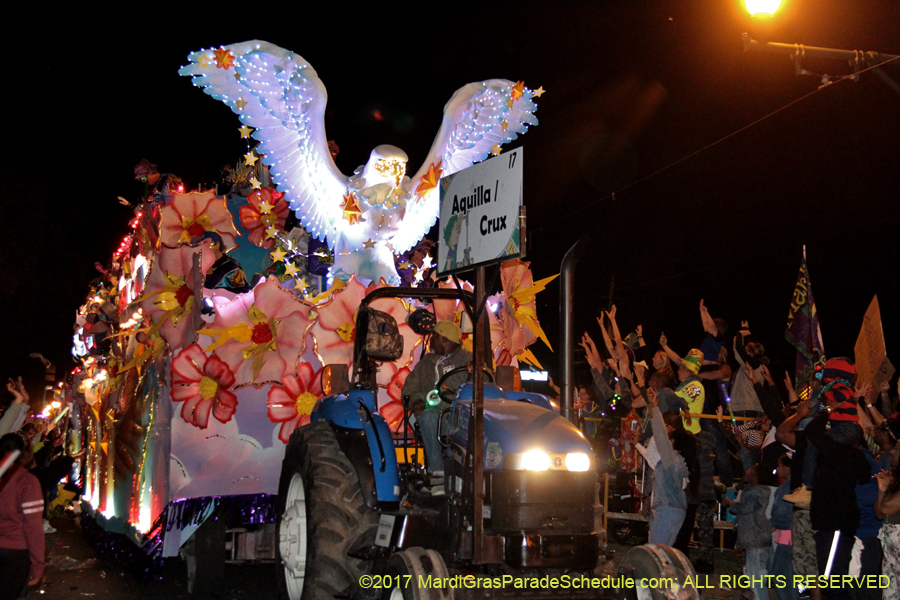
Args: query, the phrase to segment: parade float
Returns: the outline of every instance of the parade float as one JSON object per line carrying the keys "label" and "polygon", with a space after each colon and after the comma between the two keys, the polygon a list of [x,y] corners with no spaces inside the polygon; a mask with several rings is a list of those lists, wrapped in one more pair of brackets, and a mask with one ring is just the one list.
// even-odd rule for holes
{"label": "parade float", "polygon": [[[471,287],[465,281],[435,278],[433,242],[426,237],[438,217],[440,180],[490,156],[535,123],[533,98],[541,95],[519,82],[496,80],[468,84],[456,92],[444,108],[443,123],[422,167],[411,177],[406,174],[407,154],[393,146],[377,146],[367,162],[348,177],[338,170],[324,129],[325,89],[312,67],[296,54],[264,42],[247,42],[193,53],[180,72],[238,114],[248,153],[228,173],[227,184],[214,190],[186,191],[179,184],[157,189],[148,181],[148,196],[136,204],[130,229],[95,281],[77,317],[73,354],[78,362],[66,386],[69,404],[78,409],[82,423],[83,483],[86,517],[98,534],[126,538],[155,562],[181,554],[191,563],[189,538],[211,514],[228,514],[230,555],[235,560],[272,558],[274,503],[285,446],[295,429],[306,426],[318,399],[329,392],[320,385],[323,366],[340,363],[352,368],[356,309],[368,293],[383,286]],[[527,262],[512,260],[500,267],[498,292],[487,300],[494,365],[538,364],[527,346],[545,337],[536,316],[535,297],[553,277],[534,281]],[[419,308],[462,325],[466,345],[471,331],[459,301],[421,302],[400,298],[379,299],[372,307],[394,318],[404,339],[404,355],[377,370],[377,408],[394,430],[405,426],[399,391],[424,350],[423,340],[406,321]]]}

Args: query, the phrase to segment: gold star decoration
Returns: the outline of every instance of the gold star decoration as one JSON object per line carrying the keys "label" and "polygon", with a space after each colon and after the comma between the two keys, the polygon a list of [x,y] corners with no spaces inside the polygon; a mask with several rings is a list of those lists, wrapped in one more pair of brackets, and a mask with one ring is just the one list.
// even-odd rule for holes
{"label": "gold star decoration", "polygon": [[443,161],[439,161],[437,164],[431,163],[427,172],[421,179],[416,191],[416,195],[420,197],[432,190],[436,188],[441,177],[442,171],[441,165]]}
{"label": "gold star decoration", "polygon": [[248,125],[243,125],[239,130],[239,131],[241,135],[241,139],[249,139],[250,135],[253,130],[253,129],[247,126]]}
{"label": "gold star decoration", "polygon": [[285,257],[288,254],[284,250],[279,247],[274,252],[270,253],[271,257],[272,257],[273,263],[279,262],[283,262]]}
{"label": "gold star decoration", "polygon": [[517,81],[515,85],[511,90],[511,96],[513,100],[517,100],[524,95],[524,81]]}
{"label": "gold star decoration", "polygon": [[514,101],[513,99],[508,99],[506,103],[508,109],[512,109]]}
{"label": "gold star decoration", "polygon": [[359,223],[362,212],[359,205],[359,202],[354,193],[350,192],[349,196],[343,196],[344,202],[339,206],[343,211],[343,217],[351,224],[355,224]]}
{"label": "gold star decoration", "polygon": [[214,50],[215,60],[217,64],[217,68],[222,68],[227,69],[233,66],[235,57],[231,52],[231,50],[227,50],[223,47],[218,50]]}
{"label": "gold star decoration", "polygon": [[211,64],[210,63],[208,58],[205,53],[200,53],[200,55],[197,59],[198,66],[203,67],[207,67]]}
{"label": "gold star decoration", "polygon": [[533,97],[540,98],[545,92],[545,91],[542,86],[535,90],[533,92]]}
{"label": "gold star decoration", "polygon": [[261,214],[266,214],[270,213],[273,208],[273,205],[264,200],[259,204],[259,209]]}
{"label": "gold star decoration", "polygon": [[296,281],[295,285],[295,289],[300,290],[305,297],[307,294],[307,289],[309,288],[309,284],[307,284],[304,277]]}
{"label": "gold star decoration", "polygon": [[261,183],[257,180],[255,176],[252,176],[250,180],[251,186],[252,184],[253,189],[258,189],[261,187]]}
{"label": "gold star decoration", "polygon": [[277,230],[273,227],[269,226],[265,231],[266,231],[266,239],[275,239],[277,234]]}
{"label": "gold star decoration", "polygon": [[371,249],[375,247],[375,243],[373,240],[369,239],[367,241],[363,243],[363,248]]}
{"label": "gold star decoration", "polygon": [[245,161],[245,165],[249,166],[253,166],[258,159],[258,158],[252,151],[244,155]]}
{"label": "gold star decoration", "polygon": [[430,254],[426,254],[423,259],[421,269],[423,271],[433,268],[433,263],[432,258]]}
{"label": "gold star decoration", "polygon": [[244,108],[248,103],[247,103],[242,97],[235,101],[235,105],[239,110],[243,110]]}
{"label": "gold star decoration", "polygon": [[495,144],[491,146],[492,153],[494,156],[498,156],[501,153],[502,149],[500,145],[499,144]]}
{"label": "gold star decoration", "polygon": [[504,120],[505,121],[502,121],[500,125],[503,132],[506,132],[508,128],[508,122]]}
{"label": "gold star decoration", "polygon": [[234,72],[233,75],[234,79],[238,81],[240,80],[240,76],[238,72]]}
{"label": "gold star decoration", "polygon": [[386,242],[386,246],[388,250],[392,253],[393,253],[395,249],[393,246],[390,242]]}
{"label": "gold star decoration", "polygon": [[285,275],[293,277],[294,276],[298,273],[298,268],[292,263],[286,263],[285,271]]}

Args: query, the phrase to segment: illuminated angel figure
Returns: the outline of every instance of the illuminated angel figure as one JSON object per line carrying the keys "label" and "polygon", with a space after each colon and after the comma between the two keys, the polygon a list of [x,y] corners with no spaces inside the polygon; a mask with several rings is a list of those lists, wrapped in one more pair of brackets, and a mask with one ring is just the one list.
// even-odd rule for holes
{"label": "illuminated angel figure", "polygon": [[189,54],[190,63],[178,72],[194,77],[194,84],[233,109],[244,125],[255,129],[252,136],[261,142],[257,150],[270,171],[277,186],[310,234],[328,243],[336,255],[332,275],[345,281],[354,273],[364,282],[384,280],[395,286],[399,281],[392,257],[413,247],[436,222],[439,211],[439,179],[473,165],[526,131],[529,124],[537,124],[532,91],[519,82],[496,79],[468,84],[456,91],[445,106],[442,124],[421,169],[411,178],[406,175],[407,155],[395,146],[383,145],[372,150],[368,162],[349,177],[339,172],[328,149],[323,120],[327,97],[324,85],[312,67],[299,55],[263,41],[250,41]]}

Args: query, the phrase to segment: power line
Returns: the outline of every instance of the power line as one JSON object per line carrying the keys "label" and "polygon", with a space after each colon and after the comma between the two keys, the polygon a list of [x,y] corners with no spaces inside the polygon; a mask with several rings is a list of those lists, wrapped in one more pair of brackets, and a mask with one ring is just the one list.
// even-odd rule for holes
{"label": "power line", "polygon": [[[802,101],[818,93],[826,88],[830,88],[847,79],[853,79],[853,76],[846,76],[824,85],[808,93],[725,136],[643,177],[626,185],[621,188],[602,197],[587,203],[561,216],[544,226],[536,229],[540,231],[607,199],[615,200],[615,195],[623,192],[668,170],[745,131]],[[900,56],[866,68],[855,74],[857,76],[868,71],[873,70],[900,59]]]}

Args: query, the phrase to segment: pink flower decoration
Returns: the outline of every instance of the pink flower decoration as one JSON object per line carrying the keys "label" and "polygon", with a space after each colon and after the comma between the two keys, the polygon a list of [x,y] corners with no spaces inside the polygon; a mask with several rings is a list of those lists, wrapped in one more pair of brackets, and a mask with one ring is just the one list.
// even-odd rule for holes
{"label": "pink flower decoration", "polygon": [[141,297],[137,301],[145,318],[149,318],[169,345],[174,349],[184,348],[197,341],[196,331],[203,324],[199,314],[202,307],[202,289],[204,275],[214,262],[214,257],[210,251],[203,252],[200,247],[182,246],[175,248],[162,247],[150,268]]}
{"label": "pink flower decoration", "polygon": [[216,355],[224,361],[235,374],[237,386],[283,381],[285,377],[296,375],[299,356],[303,349],[307,329],[309,325],[309,306],[303,303],[292,293],[281,286],[276,278],[271,277],[266,281],[257,285],[251,292],[237,295],[230,303],[216,305],[216,318],[210,327],[200,330],[199,334],[217,338],[207,351],[214,350]]}
{"label": "pink flower decoration", "polygon": [[171,201],[161,208],[160,240],[162,244],[174,247],[184,243],[190,243],[193,238],[198,238],[208,231],[216,232],[222,237],[226,248],[233,248],[238,234],[234,227],[231,213],[227,209],[225,197],[218,197],[212,192],[200,192],[202,193],[174,194]]}
{"label": "pink flower decoration", "polygon": [[262,188],[251,193],[247,198],[248,206],[241,207],[239,213],[242,226],[248,231],[248,240],[255,245],[265,248],[273,248],[275,239],[267,236],[267,229],[272,228],[279,230],[283,229],[290,210],[287,202],[284,198],[284,194],[269,188]]}
{"label": "pink flower decoration", "polygon": [[234,414],[238,403],[235,394],[227,390],[235,383],[235,377],[226,364],[216,356],[207,356],[198,345],[194,344],[182,349],[172,362],[172,389],[171,393],[173,402],[183,402],[181,416],[186,422],[204,430],[208,425],[210,413],[220,422],[227,423]]}
{"label": "pink flower decoration", "polygon": [[297,377],[289,376],[285,377],[282,386],[272,386],[268,392],[267,399],[268,415],[271,421],[281,424],[278,436],[282,442],[288,443],[291,435],[295,429],[310,422],[310,416],[318,399],[322,396],[321,383],[321,370],[315,373],[310,363],[300,362]]}

